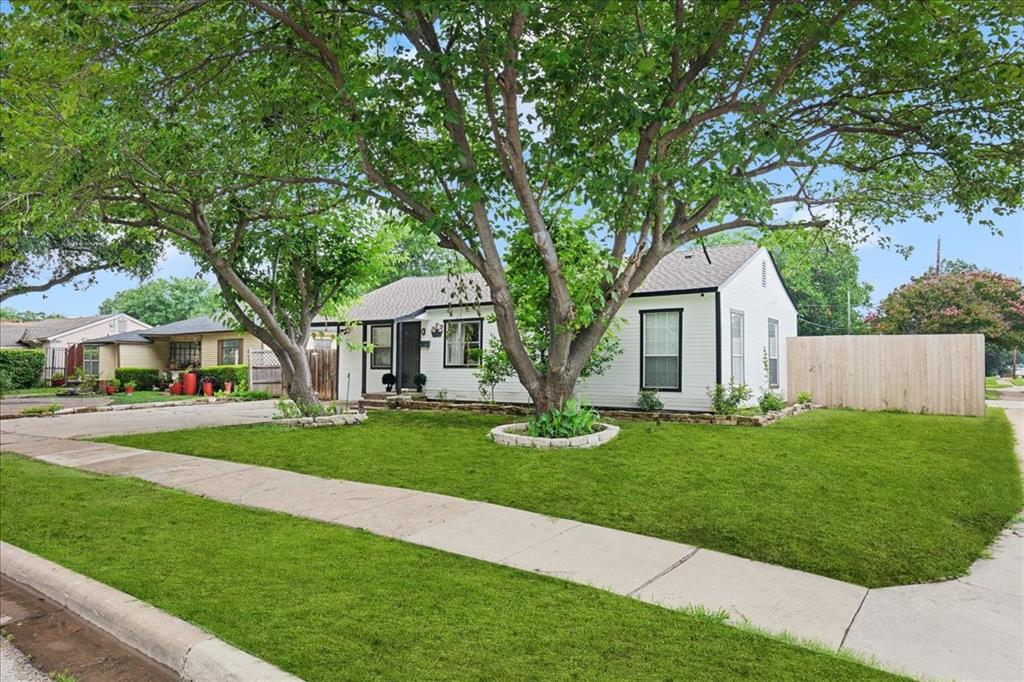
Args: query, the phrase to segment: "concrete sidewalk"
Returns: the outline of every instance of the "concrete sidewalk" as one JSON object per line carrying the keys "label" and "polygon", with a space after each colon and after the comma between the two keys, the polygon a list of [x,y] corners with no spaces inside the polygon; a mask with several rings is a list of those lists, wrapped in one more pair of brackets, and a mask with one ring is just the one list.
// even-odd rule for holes
{"label": "concrete sidewalk", "polygon": [[[824,577],[691,546],[481,502],[391,487],[322,478],[257,466],[49,437],[24,430],[9,433],[4,423],[1,448],[60,465],[111,475],[131,476],[214,499],[367,530],[377,534],[509,566],[543,573],[673,608],[695,606],[727,612],[733,622],[744,622],[771,632],[786,633],[874,657],[888,668],[941,679],[1020,679],[1024,670],[1024,599],[1020,588],[1024,580],[1024,526],[1005,532],[991,559],[978,561],[970,575],[957,581],[872,590]],[[1024,432],[1024,410],[1013,410],[1012,419],[1020,441]],[[49,430],[53,434],[81,431],[81,425]],[[140,425],[154,431],[152,418],[143,418]],[[122,420],[121,432],[136,430]],[[238,419],[255,419],[255,414],[239,414]]]}

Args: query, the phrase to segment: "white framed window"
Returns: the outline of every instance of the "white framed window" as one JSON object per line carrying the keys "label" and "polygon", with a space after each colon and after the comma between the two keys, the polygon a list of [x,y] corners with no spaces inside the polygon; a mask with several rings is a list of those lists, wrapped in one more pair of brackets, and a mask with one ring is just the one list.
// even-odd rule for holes
{"label": "white framed window", "polygon": [[641,388],[665,391],[681,391],[681,369],[682,309],[641,311]]}
{"label": "white framed window", "polygon": [[100,362],[99,358],[100,354],[99,346],[95,345],[88,345],[83,348],[83,360],[82,367],[85,374],[94,376],[98,376],[100,371]]}
{"label": "white framed window", "polygon": [[445,352],[443,360],[443,367],[474,367],[479,365],[481,351],[482,331],[482,319],[449,320],[445,320]]}
{"label": "white framed window", "polygon": [[374,346],[370,358],[370,369],[391,370],[392,348],[392,324],[386,324],[384,325],[372,325],[369,327],[370,335],[370,343]]}
{"label": "white framed window", "polygon": [[768,318],[768,347],[767,351],[768,363],[768,376],[770,388],[778,388],[779,384],[779,324],[777,320]]}
{"label": "white framed window", "polygon": [[731,362],[731,380],[733,384],[739,385],[745,383],[744,370],[744,313],[737,311],[730,311],[730,318]]}

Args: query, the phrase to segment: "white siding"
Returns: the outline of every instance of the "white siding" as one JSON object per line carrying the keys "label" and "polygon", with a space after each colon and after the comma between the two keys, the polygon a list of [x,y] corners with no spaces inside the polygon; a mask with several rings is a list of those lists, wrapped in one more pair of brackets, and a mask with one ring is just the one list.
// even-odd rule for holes
{"label": "white siding", "polygon": [[[779,368],[780,386],[775,391],[785,398],[786,356],[786,338],[797,336],[797,313],[790,301],[781,279],[767,251],[762,248],[721,287],[722,381],[726,385],[731,377],[730,356],[730,312],[734,310],[744,313],[744,364],[745,382],[753,391],[752,402],[767,388],[767,372],[765,361],[768,345],[768,318],[775,319],[779,321]],[[764,284],[762,287],[762,272],[764,272]]]}

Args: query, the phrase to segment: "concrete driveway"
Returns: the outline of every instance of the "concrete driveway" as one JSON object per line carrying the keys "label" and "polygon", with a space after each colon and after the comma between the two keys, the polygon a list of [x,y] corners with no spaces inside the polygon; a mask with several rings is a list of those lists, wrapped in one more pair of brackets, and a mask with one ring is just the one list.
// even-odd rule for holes
{"label": "concrete driveway", "polygon": [[272,417],[276,401],[256,401],[252,402],[229,402],[77,414],[46,417],[3,420],[3,431],[22,434],[58,438],[78,438],[220,426],[248,424],[266,421]]}

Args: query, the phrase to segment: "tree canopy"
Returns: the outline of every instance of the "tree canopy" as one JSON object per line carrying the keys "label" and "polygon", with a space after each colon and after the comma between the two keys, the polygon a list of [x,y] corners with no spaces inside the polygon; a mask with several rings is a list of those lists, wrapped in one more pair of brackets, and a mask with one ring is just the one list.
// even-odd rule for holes
{"label": "tree canopy", "polygon": [[195,278],[161,278],[141,284],[137,287],[120,291],[100,303],[99,314],[124,313],[150,325],[157,326],[201,315],[216,316],[225,312],[225,307],[218,287],[203,279]]}

